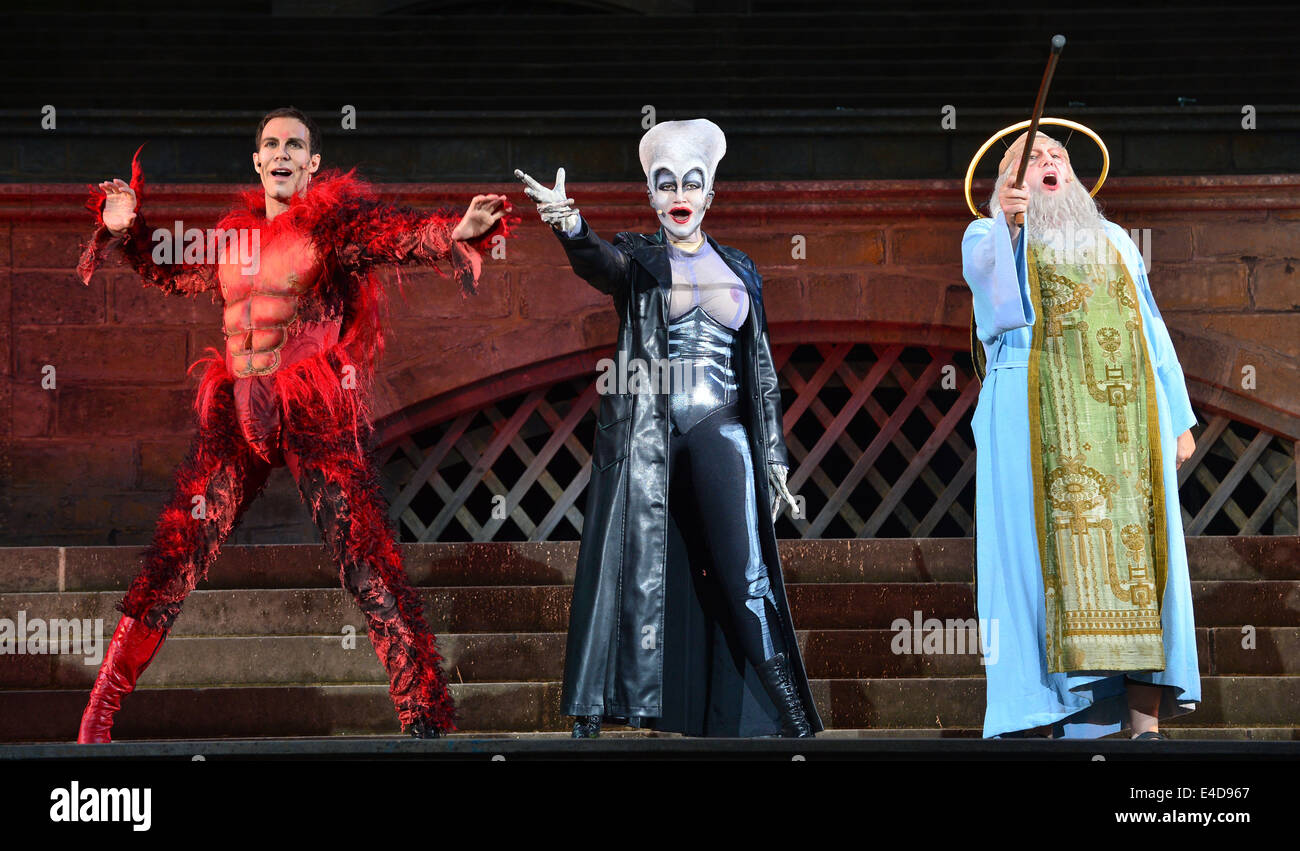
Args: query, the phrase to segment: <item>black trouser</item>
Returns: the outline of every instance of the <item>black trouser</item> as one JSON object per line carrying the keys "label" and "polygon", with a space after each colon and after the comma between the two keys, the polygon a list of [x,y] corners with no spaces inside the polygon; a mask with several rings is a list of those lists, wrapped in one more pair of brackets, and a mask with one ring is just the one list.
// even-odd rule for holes
{"label": "black trouser", "polygon": [[747,659],[756,667],[772,656],[786,651],[774,596],[771,591],[758,531],[759,516],[770,507],[758,505],[754,469],[747,436],[736,402],[713,411],[682,435],[675,426],[670,431],[669,452],[670,477],[686,472],[693,484],[693,504],[672,506],[681,526],[698,530],[711,557],[714,577],[722,589],[740,645]]}

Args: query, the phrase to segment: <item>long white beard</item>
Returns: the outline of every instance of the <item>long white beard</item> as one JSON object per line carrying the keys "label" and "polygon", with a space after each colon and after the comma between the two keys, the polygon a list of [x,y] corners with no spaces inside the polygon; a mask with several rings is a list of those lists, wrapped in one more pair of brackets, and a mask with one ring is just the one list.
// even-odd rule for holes
{"label": "long white beard", "polygon": [[[1059,190],[1052,192],[1032,190],[1026,215],[1025,230],[1030,246],[1038,257],[1049,262],[1087,265],[1115,263],[1119,261],[1106,235],[1106,219],[1080,182],[1076,179],[1068,182]],[[999,178],[990,201],[990,210],[996,210],[998,191],[1009,177],[1009,173]]]}

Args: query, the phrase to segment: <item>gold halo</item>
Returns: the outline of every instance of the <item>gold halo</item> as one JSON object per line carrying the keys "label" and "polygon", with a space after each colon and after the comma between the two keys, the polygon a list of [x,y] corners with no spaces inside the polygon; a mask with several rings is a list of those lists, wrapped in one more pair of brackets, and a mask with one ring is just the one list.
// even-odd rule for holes
{"label": "gold halo", "polygon": [[[1009,134],[1021,130],[1025,130],[1031,125],[1031,120],[1024,120],[1000,130],[988,139],[978,150],[971,161],[964,180],[964,194],[968,207],[976,218],[984,217],[978,210],[972,199],[972,184],[974,172],[986,151],[997,141]],[[1065,127],[1085,134],[1097,144],[1103,157],[1103,163],[1100,175],[1089,194],[1095,197],[1107,178],[1109,170],[1109,153],[1105,144],[1095,132],[1080,123],[1065,119],[1042,117],[1039,125],[1045,124]]]}

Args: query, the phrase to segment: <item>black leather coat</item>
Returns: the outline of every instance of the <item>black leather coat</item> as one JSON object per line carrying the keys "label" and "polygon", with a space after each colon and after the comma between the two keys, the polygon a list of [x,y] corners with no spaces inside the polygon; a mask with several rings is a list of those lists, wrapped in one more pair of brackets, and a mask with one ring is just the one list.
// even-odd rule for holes
{"label": "black leather coat", "polygon": [[[569,625],[562,704],[567,715],[627,716],[634,723],[693,735],[744,736],[776,734],[778,714],[733,638],[717,583],[704,577],[709,559],[685,512],[671,512],[668,461],[669,397],[662,393],[602,394],[594,441],[592,466]],[[668,301],[672,277],[663,230],[653,235],[619,233],[612,244],[597,237],[585,223],[573,239],[557,233],[576,274],[613,299],[620,320],[615,363],[668,362]],[[759,506],[771,506],[768,464],[787,464],[779,386],[769,347],[760,278],[750,257],[709,239],[710,244],[747,287],[751,308],[738,337],[737,367],[742,415],[749,437]],[[793,630],[770,513],[760,508],[759,527],[763,554],[795,680],[814,730],[821,730]],[[707,491],[708,483],[696,483],[697,495]]]}

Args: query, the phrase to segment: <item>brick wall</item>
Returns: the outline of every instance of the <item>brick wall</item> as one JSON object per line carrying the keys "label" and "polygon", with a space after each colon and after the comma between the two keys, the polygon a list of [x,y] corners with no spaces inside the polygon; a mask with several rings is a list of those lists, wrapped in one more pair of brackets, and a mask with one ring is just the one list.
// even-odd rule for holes
{"label": "brick wall", "polygon": [[[44,184],[0,188],[0,545],[130,543],[145,542],[192,432],[193,383],[185,369],[208,346],[220,345],[219,311],[209,300],[168,297],[146,288],[125,268],[107,267],[85,288],[72,274],[81,241],[89,234],[80,186]],[[778,343],[852,338],[966,346],[970,298],[961,277],[959,241],[969,218],[953,181],[833,182],[721,184],[706,230],[752,255],[762,272],[773,337]],[[1111,183],[1104,194],[1110,218],[1127,228],[1151,228],[1152,287],[1179,351],[1195,402],[1300,438],[1300,177],[1260,176],[1232,178],[1132,178]],[[391,440],[417,424],[438,421],[471,391],[501,395],[553,360],[574,356],[595,362],[613,342],[617,320],[607,300],[569,273],[562,250],[527,205],[519,237],[508,244],[505,258],[488,259],[481,294],[463,300],[452,283],[427,269],[403,269],[401,290],[391,285],[392,331],[373,400],[382,439]],[[279,470],[233,540],[247,542],[314,540],[316,535],[285,471]],[[639,185],[578,183],[570,192],[600,234],[653,225]],[[234,186],[154,186],[147,204],[152,224],[179,218],[199,227],[214,223]],[[471,191],[504,191],[521,200],[517,187],[401,185],[384,186],[387,196],[422,207],[466,200]],[[55,367],[56,388],[42,389],[43,369]],[[1255,387],[1242,388],[1242,368],[1254,367]],[[804,238],[806,259],[792,259],[795,237]]]}

